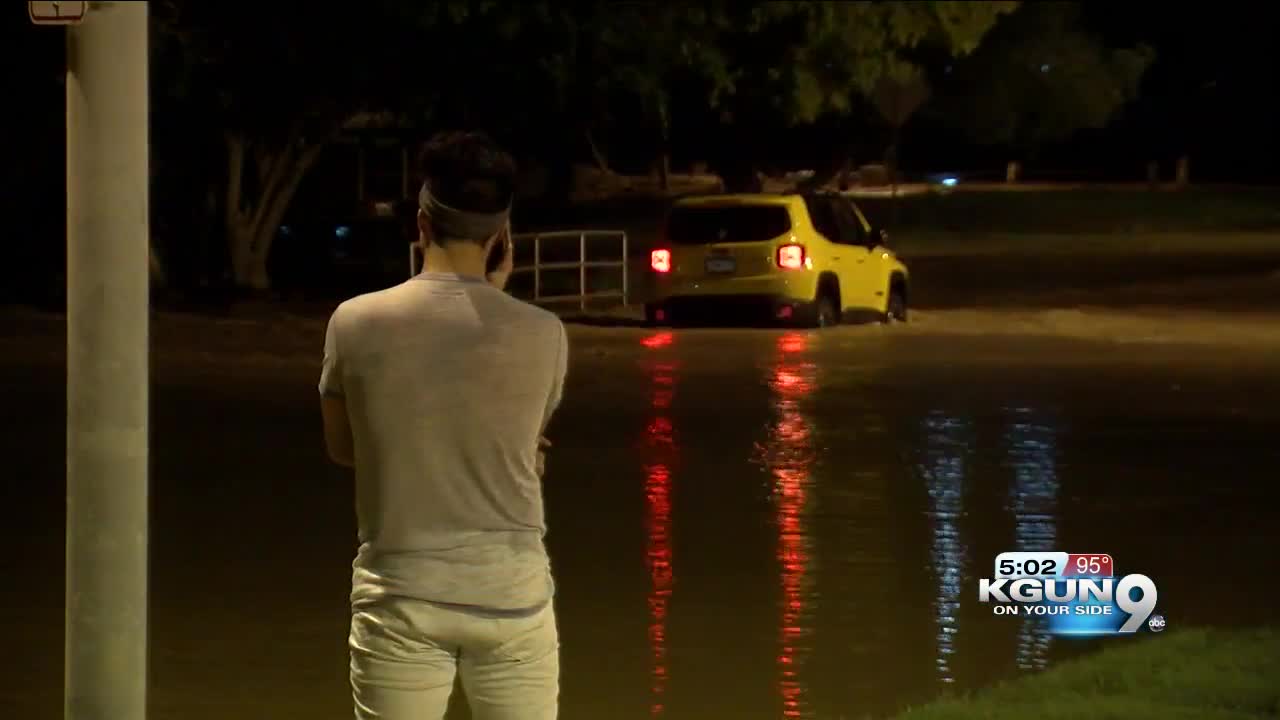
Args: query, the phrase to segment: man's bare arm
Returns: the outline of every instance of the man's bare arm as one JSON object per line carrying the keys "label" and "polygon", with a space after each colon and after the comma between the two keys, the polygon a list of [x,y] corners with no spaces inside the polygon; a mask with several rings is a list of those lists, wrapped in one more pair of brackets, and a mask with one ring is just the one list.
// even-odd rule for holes
{"label": "man's bare arm", "polygon": [[321,407],[326,448],[329,456],[332,461],[345,467],[354,467],[354,451],[352,434],[344,398],[333,396],[322,396]]}

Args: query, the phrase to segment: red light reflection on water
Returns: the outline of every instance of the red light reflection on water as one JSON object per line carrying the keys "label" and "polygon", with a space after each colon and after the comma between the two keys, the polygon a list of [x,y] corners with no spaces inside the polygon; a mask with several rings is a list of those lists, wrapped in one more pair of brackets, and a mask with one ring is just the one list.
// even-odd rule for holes
{"label": "red light reflection on water", "polygon": [[774,380],[772,384],[776,390],[790,391],[800,386],[806,381],[801,376],[783,368],[779,367],[775,372]]}
{"label": "red light reflection on water", "polygon": [[663,698],[668,680],[666,660],[666,632],[667,610],[674,580],[670,534],[671,524],[670,473],[666,465],[649,465],[646,484],[648,546],[646,559],[651,581],[648,602],[650,616],[649,633],[652,668],[651,687],[652,697],[651,713],[656,716],[664,712]]}
{"label": "red light reflection on water", "polygon": [[777,341],[778,360],[769,383],[774,394],[773,403],[777,416],[766,445],[766,462],[773,477],[777,527],[779,534],[777,556],[779,561],[782,596],[779,655],[780,689],[784,717],[797,718],[802,714],[803,687],[799,679],[798,666],[800,661],[798,644],[806,629],[801,623],[804,610],[804,589],[809,558],[803,516],[806,500],[806,492],[813,460],[812,429],[806,417],[799,409],[799,402],[813,390],[813,365],[787,355],[803,351],[806,346],[806,335],[788,332]]}
{"label": "red light reflection on water", "polygon": [[777,346],[780,353],[794,353],[803,352],[807,346],[808,336],[800,333],[788,333],[778,337]]}
{"label": "red light reflection on water", "polygon": [[674,341],[674,333],[667,331],[652,334],[645,337],[641,340],[641,344],[646,348],[655,349],[664,348],[670,346]]}
{"label": "red light reflection on water", "polygon": [[803,472],[776,470],[775,476],[782,491],[777,497],[779,536],[778,558],[781,566],[781,582],[783,601],[781,624],[781,646],[778,658],[781,675],[780,686],[784,717],[800,717],[803,690],[796,669],[797,655],[797,642],[803,630],[799,622],[803,607],[803,582],[805,578],[808,558],[801,529],[802,521],[800,516],[804,505],[804,492],[802,487],[805,477]]}
{"label": "red light reflection on water", "polygon": [[651,406],[654,412],[647,425],[642,439],[643,451],[647,460],[645,465],[646,529],[647,538],[646,561],[651,583],[647,599],[649,610],[649,637],[651,657],[651,715],[658,716],[665,711],[664,697],[668,679],[666,635],[668,605],[674,585],[671,542],[671,467],[677,452],[673,423],[668,414],[674,396],[676,367],[674,363],[658,363],[651,366]]}

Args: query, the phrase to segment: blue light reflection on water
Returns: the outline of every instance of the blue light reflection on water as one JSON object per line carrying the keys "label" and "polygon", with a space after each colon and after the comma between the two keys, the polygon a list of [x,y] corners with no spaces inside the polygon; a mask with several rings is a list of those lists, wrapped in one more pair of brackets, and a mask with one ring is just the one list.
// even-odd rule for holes
{"label": "blue light reflection on water", "polygon": [[[1014,551],[1062,551],[1058,546],[1057,518],[1060,484],[1057,472],[1057,431],[1053,424],[1029,407],[1007,409],[1005,444],[1007,461],[1012,471],[1012,483],[1010,489],[1010,509],[1014,517]],[[1047,667],[1052,641],[1049,625],[1050,619],[1045,616],[1022,617],[1017,639],[1015,662],[1020,670],[1039,670]]]}
{"label": "blue light reflection on water", "polygon": [[923,421],[925,438],[923,458],[918,469],[925,481],[929,499],[929,514],[931,519],[930,560],[937,583],[936,594],[933,602],[934,618],[937,625],[935,666],[939,681],[945,683],[955,683],[954,660],[960,602],[965,589],[963,581],[968,553],[960,531],[959,521],[963,514],[966,466],[971,445],[972,429],[968,421],[951,417],[940,411],[931,411]]}

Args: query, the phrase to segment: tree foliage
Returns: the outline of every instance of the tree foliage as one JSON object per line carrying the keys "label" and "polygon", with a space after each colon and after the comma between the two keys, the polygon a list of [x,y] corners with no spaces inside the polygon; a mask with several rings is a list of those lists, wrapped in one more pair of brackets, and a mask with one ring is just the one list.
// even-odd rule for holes
{"label": "tree foliage", "polygon": [[593,132],[618,121],[646,134],[665,171],[678,100],[688,103],[681,111],[795,125],[852,112],[857,97],[872,98],[899,87],[893,117],[900,115],[903,95],[916,105],[919,50],[932,47],[951,56],[972,53],[997,18],[1018,5],[1013,2],[758,2],[739,4],[716,0],[696,7],[657,2],[585,2],[569,6],[544,0],[514,5],[486,0],[458,0],[429,4],[374,0],[354,5],[308,6],[301,15],[293,6],[165,0],[156,4],[157,47],[163,69],[157,79],[168,103],[185,108],[180,117],[200,119],[205,136],[223,146],[222,208],[234,272],[238,283],[262,287],[272,238],[302,178],[333,138],[353,125],[390,118],[420,126],[480,127],[543,150],[546,157],[570,164],[581,147],[590,146],[602,165],[606,162]]}
{"label": "tree foliage", "polygon": [[775,2],[731,3],[721,0],[693,6],[657,2],[581,3],[570,8],[550,2],[534,3],[507,12],[514,35],[533,39],[535,78],[527,78],[530,62],[508,70],[526,70],[526,88],[546,88],[557,112],[575,132],[585,133],[616,120],[617,108],[638,108],[664,154],[670,141],[676,88],[700,87],[702,91],[688,96],[701,112],[721,112],[754,123],[776,119],[792,126],[854,111],[856,96],[869,97],[889,79],[914,95],[920,74],[911,53],[922,47],[938,48],[953,56],[972,52],[998,17],[1018,6],[1016,2]]}
{"label": "tree foliage", "polygon": [[809,123],[828,113],[849,113],[856,95],[869,96],[883,77],[906,81],[916,74],[915,52],[926,47],[939,48],[951,55],[962,56],[974,51],[998,18],[1018,7],[1016,2],[766,2],[749,8],[739,37],[730,42],[733,71],[728,86],[740,96],[770,103],[772,111],[780,114],[792,123]]}
{"label": "tree foliage", "polygon": [[430,13],[417,13],[398,3],[375,1],[353,6],[308,6],[301,15],[295,6],[272,4],[201,3],[190,0],[168,0],[155,8],[160,104],[182,109],[181,117],[201,120],[185,129],[195,143],[214,142],[223,147],[222,210],[233,273],[237,284],[261,288],[267,287],[266,262],[274,236],[303,178],[329,143],[346,127],[388,111],[400,114],[422,112],[439,104],[438,86],[423,82],[418,92],[405,92],[419,67],[413,60],[421,46],[422,33],[455,22],[448,4],[433,7]]}
{"label": "tree foliage", "polygon": [[519,77],[519,93],[540,92],[540,110],[550,114],[554,127],[538,126],[541,131],[561,132],[560,141],[553,144],[562,161],[572,161],[578,148],[590,146],[599,165],[608,166],[597,132],[619,126],[628,130],[628,142],[648,146],[660,155],[669,141],[672,120],[673,88],[694,78],[725,76],[725,57],[718,45],[724,17],[712,9],[653,2],[586,2],[568,6],[561,3],[541,2],[510,8],[516,49],[508,44],[500,54],[508,82]]}
{"label": "tree foliage", "polygon": [[945,99],[942,105],[948,118],[959,121],[976,141],[1028,152],[1048,142],[1066,139],[1078,130],[1104,127],[1127,102],[1136,96],[1142,76],[1155,57],[1150,48],[1107,49],[1099,38],[1080,28],[1078,5],[1070,2],[1030,2],[998,24],[984,44],[969,57],[956,64],[954,73],[944,80]]}
{"label": "tree foliage", "polygon": [[[1016,9],[1018,2],[815,2],[793,1],[730,6],[731,26],[737,29],[723,42],[732,70],[725,81],[727,114],[753,126],[777,125],[794,127],[847,116],[864,109],[886,111],[895,118],[889,124],[893,127],[908,104],[912,113],[929,93],[920,72],[920,59],[932,53],[954,58],[973,52],[999,17]],[[823,185],[848,165],[851,147],[834,147],[809,183]]]}

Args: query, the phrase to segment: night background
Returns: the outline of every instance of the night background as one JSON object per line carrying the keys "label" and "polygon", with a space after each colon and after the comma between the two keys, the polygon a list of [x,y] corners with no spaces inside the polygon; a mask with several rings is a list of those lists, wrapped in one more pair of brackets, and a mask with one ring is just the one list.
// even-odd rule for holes
{"label": "night background", "polygon": [[[417,145],[435,130],[464,127],[490,130],[518,155],[529,181],[518,220],[534,223],[565,217],[577,166],[645,176],[664,165],[677,174],[704,168],[739,187],[751,173],[856,168],[895,160],[903,180],[950,172],[972,179],[1003,180],[1008,162],[1019,161],[1026,180],[1143,182],[1153,161],[1165,181],[1173,180],[1178,159],[1186,157],[1194,183],[1266,184],[1276,182],[1275,59],[1268,42],[1273,10],[1230,2],[1206,13],[1189,6],[1089,3],[1031,3],[1009,14],[998,2],[951,5],[952,20],[923,3],[893,16],[894,4],[775,3],[678,8],[634,3],[565,7],[540,2],[517,9],[462,2],[424,6],[375,1],[354,12],[339,6],[314,7],[300,18],[287,8],[206,8],[193,3],[157,3],[153,9],[152,103],[154,244],[169,286],[182,291],[234,281],[226,210],[230,136],[274,159],[290,139],[301,144],[286,161],[290,183],[269,208],[285,224],[320,225],[309,239],[282,242],[271,262],[299,283],[322,287],[332,228],[372,216],[375,201],[401,201],[414,182]],[[24,109],[9,116],[13,142],[4,172],[5,199],[16,211],[19,262],[11,263],[6,295],[15,300],[42,300],[58,286],[63,155],[63,31],[32,26],[16,5],[4,18],[5,52],[10,54],[7,95]],[[659,211],[633,201],[630,208],[600,210],[614,222]],[[263,201],[250,182],[243,200],[251,212]],[[242,270],[239,285],[265,284]]]}
{"label": "night background", "polygon": [[[575,302],[561,312],[571,328],[570,388],[554,425],[546,495],[563,651],[562,718],[804,718],[1129,717],[1264,718],[1280,714],[1280,637],[1274,631],[1270,550],[1277,545],[1280,387],[1280,67],[1272,5],[1076,2],[417,3],[376,0],[357,4],[150,2],[151,412],[151,715],[158,718],[350,717],[346,645],[350,561],[356,545],[350,477],[324,459],[315,392],[326,317],[341,300],[405,280],[422,142],[440,130],[486,130],[514,154],[522,172],[513,222],[518,233],[605,229],[627,233],[625,302]],[[10,392],[4,439],[3,609],[12,650],[0,676],[0,717],[61,717],[66,371],[66,29],[33,26],[18,2],[0,14],[8,145],[0,172],[9,248],[0,275],[0,371]],[[911,323],[815,330],[644,327],[642,310],[664,213],[680,196],[797,188],[842,191],[864,209],[911,271]],[[996,617],[974,598],[997,552],[1018,550],[1109,551],[1120,569],[1153,577],[1171,629],[1160,637],[1060,640],[1028,620]],[[542,275],[542,292],[578,293],[576,271]],[[591,275],[592,291],[623,288],[617,270]],[[576,261],[577,241],[550,255]]]}

